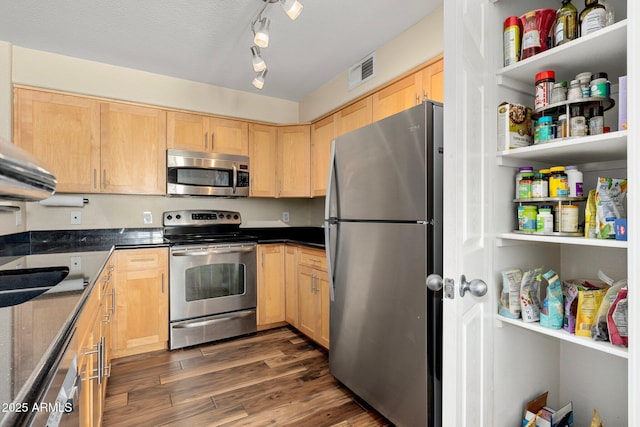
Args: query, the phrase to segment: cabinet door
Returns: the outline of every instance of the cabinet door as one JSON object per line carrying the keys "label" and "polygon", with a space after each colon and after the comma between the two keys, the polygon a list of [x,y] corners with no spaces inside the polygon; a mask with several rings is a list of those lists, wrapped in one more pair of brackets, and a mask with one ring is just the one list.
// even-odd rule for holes
{"label": "cabinet door", "polygon": [[444,101],[444,62],[442,58],[438,61],[433,63],[421,71],[422,93],[421,99],[427,99],[443,103]]}
{"label": "cabinet door", "polygon": [[258,266],[257,301],[257,322],[258,326],[281,322],[285,321],[285,265],[284,250],[285,246],[280,244],[273,245],[258,245]]}
{"label": "cabinet door", "polygon": [[169,111],[167,114],[167,148],[201,152],[208,151],[209,143],[209,120],[206,116],[181,112]]}
{"label": "cabinet door", "polygon": [[285,321],[297,328],[299,327],[298,289],[297,281],[298,277],[297,278],[298,257],[299,251],[295,246],[285,245]]}
{"label": "cabinet door", "polygon": [[402,111],[414,106],[421,102],[420,91],[422,74],[418,72],[406,77],[376,92],[372,96],[372,100],[373,122],[374,122]]}
{"label": "cabinet door", "polygon": [[215,118],[210,118],[211,145],[212,152],[236,155],[249,155],[248,138],[248,123],[240,121],[227,119]]}
{"label": "cabinet door", "polygon": [[315,337],[318,321],[318,314],[316,310],[316,295],[314,289],[315,274],[314,269],[307,266],[300,265],[298,268],[298,292],[299,314],[299,319],[298,330],[311,338]]}
{"label": "cabinet door", "polygon": [[337,125],[338,129],[337,134],[339,136],[364,126],[372,123],[372,97],[369,96],[342,109],[336,113],[337,117]]}
{"label": "cabinet door", "polygon": [[118,357],[166,348],[168,337],[168,257],[166,247],[156,249],[130,250],[116,251],[116,308],[117,314],[113,326],[115,330],[113,356]]}
{"label": "cabinet door", "polygon": [[249,124],[250,171],[250,176],[251,182],[250,187],[251,197],[275,197],[277,194],[276,175],[277,163],[277,128],[272,126]]}
{"label": "cabinet door", "polygon": [[326,191],[330,158],[331,144],[332,140],[336,137],[337,129],[337,115],[333,115],[311,125],[311,196],[313,197],[326,195]]}
{"label": "cabinet door", "polygon": [[102,192],[122,194],[166,194],[166,113],[159,109],[114,103],[106,103],[101,105],[101,138]]}
{"label": "cabinet door", "polygon": [[329,323],[330,319],[330,285],[327,271],[320,270],[316,270],[316,280],[318,316],[319,325],[317,329],[316,339],[318,343],[328,349],[329,347],[329,333],[330,327]]}
{"label": "cabinet door", "polygon": [[289,126],[278,128],[278,167],[279,197],[310,197],[310,125],[300,125],[298,126]]}
{"label": "cabinet door", "polygon": [[56,192],[90,193],[99,191],[98,173],[100,169],[100,105],[98,101],[86,98],[24,89],[15,89],[14,143],[32,154],[46,165],[57,178]]}

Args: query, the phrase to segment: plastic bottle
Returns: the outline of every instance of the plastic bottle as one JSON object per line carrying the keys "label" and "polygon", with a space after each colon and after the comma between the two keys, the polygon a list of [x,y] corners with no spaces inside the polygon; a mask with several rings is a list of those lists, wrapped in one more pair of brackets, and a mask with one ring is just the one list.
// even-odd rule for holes
{"label": "plastic bottle", "polygon": [[519,182],[519,186],[518,199],[527,199],[532,198],[532,190],[534,174],[533,172],[524,172]]}
{"label": "plastic bottle", "polygon": [[575,39],[578,38],[578,12],[575,6],[571,2],[571,0],[562,0],[562,6],[557,11],[553,34],[554,34],[554,47]]}
{"label": "plastic bottle", "polygon": [[549,105],[551,101],[551,96],[553,88],[555,81],[555,72],[552,70],[546,70],[540,72],[536,74],[535,79],[535,98],[534,105],[535,109],[539,109],[545,107]]}
{"label": "plastic bottle", "polygon": [[526,166],[524,167],[520,167],[518,172],[515,177],[515,194],[514,198],[517,199],[519,198],[519,186],[521,178],[523,173],[533,173],[533,168],[530,166]]}
{"label": "plastic bottle", "polygon": [[582,37],[604,28],[606,24],[606,9],[604,5],[600,4],[598,0],[585,0],[585,9],[579,14],[580,36]]}
{"label": "plastic bottle", "polygon": [[539,53],[543,50],[540,41],[540,34],[536,20],[536,10],[528,12],[524,15],[523,25],[522,48],[521,59],[523,60]]}
{"label": "plastic bottle", "polygon": [[550,168],[551,174],[549,178],[549,197],[567,197],[569,193],[568,182],[568,178],[565,172],[564,166],[555,166]]}
{"label": "plastic bottle", "polygon": [[591,109],[591,112],[589,122],[589,135],[596,135],[604,133],[604,124],[603,107],[599,106]]}
{"label": "plastic bottle", "polygon": [[554,218],[551,212],[551,208],[545,208],[541,207],[538,212],[536,219],[536,231],[539,233],[549,233],[553,232],[554,228]]}
{"label": "plastic bottle", "polygon": [[565,167],[565,171],[567,176],[569,189],[569,197],[581,197],[584,195],[583,190],[583,173],[577,169],[577,166],[570,165]]}
{"label": "plastic bottle", "polygon": [[545,198],[549,196],[548,189],[548,182],[545,178],[545,175],[541,173],[534,174],[534,178],[532,186],[532,198]]}

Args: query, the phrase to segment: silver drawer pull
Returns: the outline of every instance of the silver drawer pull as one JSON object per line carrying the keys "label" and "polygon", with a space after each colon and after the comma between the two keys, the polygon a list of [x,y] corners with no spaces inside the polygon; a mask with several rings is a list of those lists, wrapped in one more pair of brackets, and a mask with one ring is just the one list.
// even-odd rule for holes
{"label": "silver drawer pull", "polygon": [[254,314],[254,311],[243,311],[232,316],[205,320],[197,322],[187,323],[174,325],[171,327],[178,329],[184,329],[200,327],[212,325],[218,323],[236,319],[250,316]]}

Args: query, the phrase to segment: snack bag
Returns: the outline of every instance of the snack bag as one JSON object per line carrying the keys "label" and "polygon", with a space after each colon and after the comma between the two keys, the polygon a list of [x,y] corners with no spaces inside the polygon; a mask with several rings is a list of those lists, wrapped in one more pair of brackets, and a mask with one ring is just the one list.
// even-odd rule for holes
{"label": "snack bag", "polygon": [[628,315],[627,292],[627,288],[625,287],[620,290],[609,310],[607,320],[610,336],[611,344],[628,347]]}
{"label": "snack bag", "polygon": [[528,322],[535,322],[540,320],[540,304],[538,295],[540,280],[541,268],[536,268],[536,269],[525,272],[521,281],[520,294],[521,313],[523,321]]}
{"label": "snack bag", "polygon": [[498,313],[503,316],[515,319],[520,318],[521,309],[520,304],[520,286],[522,278],[522,272],[518,269],[510,269],[502,272],[502,276],[503,286],[500,299]]}
{"label": "snack bag", "polygon": [[606,289],[600,289],[598,290],[581,290],[578,294],[578,302],[576,318],[576,324],[575,335],[591,337],[591,329],[596,319],[597,311],[606,293]]}
{"label": "snack bag", "polygon": [[596,238],[597,236],[596,206],[595,198],[597,190],[593,189],[588,192],[588,197],[585,208],[585,216],[584,237],[589,238]]}
{"label": "snack bag", "polygon": [[556,272],[552,270],[550,270],[542,276],[548,281],[547,296],[544,300],[540,316],[540,322],[541,326],[555,329],[559,329],[563,327],[563,305],[562,284]]}
{"label": "snack bag", "polygon": [[615,219],[624,218],[625,214],[624,208],[622,203],[626,193],[627,183],[626,179],[606,178],[599,177],[596,189],[596,195],[595,199],[596,207],[596,232],[598,238],[607,239],[615,239]]}
{"label": "snack bag", "polygon": [[622,280],[608,289],[601,303],[597,313],[596,320],[591,329],[591,335],[594,340],[599,341],[609,341],[609,334],[607,318],[608,316],[608,312],[618,293],[621,289],[627,285],[627,280]]}
{"label": "snack bag", "polygon": [[591,422],[590,427],[602,427],[604,426],[603,421],[599,415],[596,409],[594,407],[594,415]]}
{"label": "snack bag", "polygon": [[575,334],[575,324],[577,309],[577,304],[578,300],[577,298],[579,290],[577,284],[570,282],[563,282],[564,311],[563,318],[563,329],[571,334]]}

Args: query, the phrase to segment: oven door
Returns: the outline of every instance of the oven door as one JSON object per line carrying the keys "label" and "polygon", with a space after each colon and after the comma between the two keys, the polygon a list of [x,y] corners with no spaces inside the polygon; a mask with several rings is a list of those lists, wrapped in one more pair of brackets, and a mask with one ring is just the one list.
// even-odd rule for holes
{"label": "oven door", "polygon": [[170,318],[171,322],[184,320],[248,309],[256,307],[256,243],[238,243],[236,244],[221,244],[202,246],[175,246],[171,248],[170,273]]}

